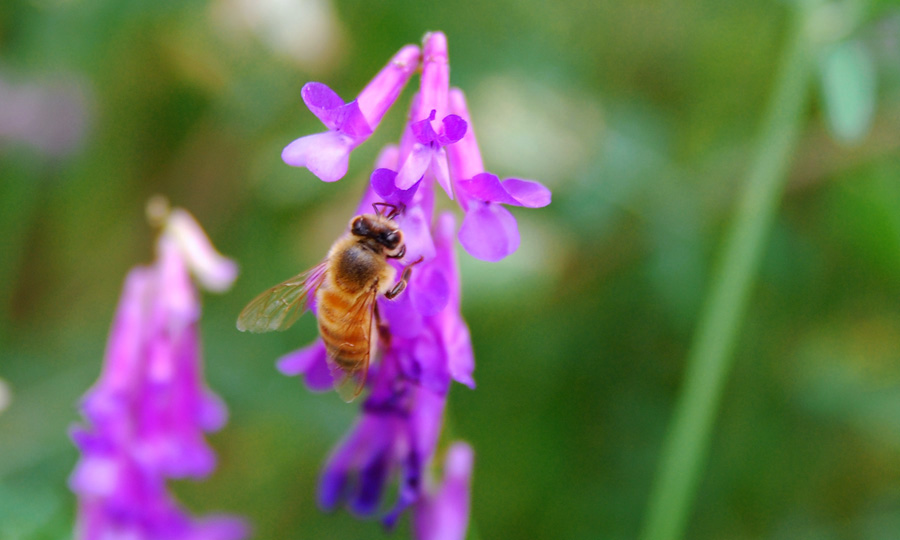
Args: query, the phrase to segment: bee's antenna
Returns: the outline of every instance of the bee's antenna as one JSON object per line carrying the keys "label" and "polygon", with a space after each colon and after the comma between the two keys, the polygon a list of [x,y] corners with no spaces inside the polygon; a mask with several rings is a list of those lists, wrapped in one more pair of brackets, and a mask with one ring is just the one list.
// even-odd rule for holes
{"label": "bee's antenna", "polygon": [[[398,205],[382,202],[376,202],[372,204],[377,216],[383,216],[389,219],[392,219],[401,213],[405,210],[405,205],[402,204]],[[389,213],[384,211],[389,208]]]}

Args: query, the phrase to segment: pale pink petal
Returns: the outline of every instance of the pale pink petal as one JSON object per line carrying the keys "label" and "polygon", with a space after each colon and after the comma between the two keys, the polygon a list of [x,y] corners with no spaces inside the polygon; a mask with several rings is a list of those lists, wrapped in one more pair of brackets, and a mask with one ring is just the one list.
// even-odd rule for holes
{"label": "pale pink petal", "polygon": [[282,152],[282,160],[289,165],[300,167],[305,167],[322,180],[326,182],[334,182],[344,177],[347,171],[350,153],[354,147],[354,143],[351,138],[338,132],[329,131],[299,138],[287,145]]}
{"label": "pale pink petal", "polygon": [[490,262],[496,262],[515,252],[519,245],[520,239],[516,221],[510,212],[500,205],[478,201],[474,201],[467,212],[459,231],[459,239],[466,251],[476,258]]}
{"label": "pale pink petal", "polygon": [[432,171],[438,184],[442,187],[449,198],[453,201],[453,190],[451,184],[450,177],[447,154],[444,148],[435,149],[432,159]]}
{"label": "pale pink petal", "polygon": [[511,196],[517,200],[519,206],[531,208],[537,208],[546,206],[551,203],[552,196],[550,190],[538,182],[534,181],[511,178],[503,181],[502,186]]}
{"label": "pale pink petal", "polygon": [[396,188],[404,190],[409,189],[422,178],[431,163],[433,152],[432,147],[416,143],[400,170],[396,179]]}
{"label": "pale pink petal", "polygon": [[216,250],[203,230],[191,214],[181,209],[175,209],[170,213],[166,226],[178,245],[181,254],[191,271],[205,289],[216,292],[223,292],[230,288],[237,276],[237,265],[234,261],[223,256]]}

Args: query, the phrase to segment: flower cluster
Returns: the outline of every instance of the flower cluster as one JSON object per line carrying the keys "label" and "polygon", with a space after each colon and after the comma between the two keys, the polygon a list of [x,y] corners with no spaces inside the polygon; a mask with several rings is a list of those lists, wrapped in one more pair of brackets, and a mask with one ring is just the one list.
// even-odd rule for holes
{"label": "flower cluster", "polygon": [[[415,95],[399,146],[389,146],[380,153],[359,213],[371,213],[372,203],[387,203],[403,210],[395,219],[403,231],[407,249],[403,264],[417,262],[405,292],[392,301],[380,297],[377,308],[388,335],[380,339],[380,359],[371,365],[367,382],[370,388],[358,422],[327,462],[319,484],[319,503],[325,510],[346,504],[352,512],[365,516],[381,513],[383,522],[390,527],[406,509],[412,508],[414,529],[418,538],[464,538],[468,520],[468,489],[474,453],[466,443],[454,443],[446,453],[443,484],[437,486],[429,471],[437,449],[447,394],[452,380],[474,388],[474,359],[468,329],[460,313],[460,275],[455,251],[456,221],[451,212],[435,216],[435,184],[459,204],[465,215],[458,233],[459,241],[473,257],[497,262],[516,250],[520,241],[515,217],[501,205],[540,207],[550,203],[551,192],[538,182],[518,179],[503,180],[485,171],[462,90],[450,87],[446,36],[436,31],[425,36],[422,50],[412,45],[405,46],[353,102],[345,103],[322,83],[308,83],[301,94],[309,107],[330,131],[297,139],[285,148],[282,158],[290,165],[305,166],[323,181],[336,181],[345,175],[350,151],[368,137],[416,70],[421,69],[420,91]],[[278,368],[287,375],[303,375],[310,389],[323,390],[332,387],[325,347],[320,339],[308,347],[279,359]],[[400,482],[392,506],[383,501],[394,478]]]}
{"label": "flower cluster", "polygon": [[224,404],[203,384],[198,327],[200,305],[189,271],[208,289],[223,292],[236,278],[236,264],[218,254],[194,219],[186,212],[176,209],[166,216],[165,226],[157,242],[157,258],[152,266],[135,268],[128,274],[111,331],[100,379],[84,397],[80,408],[89,427],[74,427],[71,438],[83,454],[69,482],[79,501],[76,538],[80,540],[127,538],[146,540],[237,540],[248,535],[242,520],[222,515],[194,520],[168,493],[165,483],[168,478],[203,477],[211,473],[216,459],[203,434],[220,428],[227,418]]}

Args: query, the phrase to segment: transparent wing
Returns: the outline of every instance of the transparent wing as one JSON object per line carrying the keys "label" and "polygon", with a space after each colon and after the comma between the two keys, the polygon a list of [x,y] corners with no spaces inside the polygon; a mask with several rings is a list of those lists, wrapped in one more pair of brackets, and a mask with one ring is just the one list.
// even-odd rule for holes
{"label": "transparent wing", "polygon": [[[362,391],[365,384],[370,358],[374,349],[373,336],[374,315],[377,293],[377,288],[373,287],[370,292],[362,294],[348,309],[342,320],[342,327],[338,335],[353,335],[360,332],[365,337],[355,344],[346,343],[334,348],[329,347],[328,362],[334,381],[334,387],[340,397],[346,402],[352,402]],[[363,352],[363,358],[354,362],[353,367],[347,367],[347,362],[339,362],[340,358],[355,358]],[[363,351],[358,350],[363,347]]]}
{"label": "transparent wing", "polygon": [[238,330],[259,333],[277,330],[285,330],[291,326],[307,308],[311,298],[322,283],[326,275],[326,263],[323,262],[309,270],[271,288],[257,296],[243,309],[238,318],[237,325]]}

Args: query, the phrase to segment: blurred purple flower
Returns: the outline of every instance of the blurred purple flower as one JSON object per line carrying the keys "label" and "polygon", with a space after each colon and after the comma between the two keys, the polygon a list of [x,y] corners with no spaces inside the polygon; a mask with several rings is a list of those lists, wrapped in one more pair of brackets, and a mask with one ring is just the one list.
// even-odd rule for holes
{"label": "blurred purple flower", "polygon": [[456,443],[447,452],[444,465],[444,482],[434,493],[423,496],[417,503],[413,512],[413,525],[417,540],[465,540],[469,511],[469,493],[474,456],[471,446],[464,443]]}
{"label": "blurred purple flower", "polygon": [[7,81],[4,74],[0,74],[0,149],[8,143],[18,143],[28,145],[48,157],[64,157],[77,151],[82,144],[88,129],[90,117],[90,94],[86,85],[79,81],[73,81],[70,77],[28,81],[20,84]]}
{"label": "blurred purple flower", "polygon": [[306,84],[301,91],[304,102],[313,113],[330,131],[298,138],[283,149],[282,158],[289,165],[307,168],[323,181],[332,182],[341,179],[347,171],[350,152],[370,136],[404,87],[418,65],[420,52],[418,46],[408,45],[401,49],[390,62],[363,90],[356,100],[346,103],[326,85],[314,82]]}
{"label": "blurred purple flower", "polygon": [[[244,538],[247,528],[239,519],[224,517],[196,520],[180,509],[165,489],[166,478],[204,477],[213,470],[216,458],[204,439],[204,434],[221,428],[227,416],[223,403],[203,384],[198,332],[200,305],[188,271],[193,271],[201,283],[214,283],[219,290],[227,289],[236,276],[236,265],[216,252],[192,217],[182,210],[172,211],[157,244],[157,260],[152,266],[134,268],[127,277],[110,336],[100,379],[82,400],[82,412],[89,427],[74,427],[71,437],[83,455],[70,480],[71,489],[80,497],[76,538],[83,540],[114,538],[224,540]],[[183,246],[195,246],[195,252],[187,253]]]}
{"label": "blurred purple flower", "polygon": [[[380,154],[357,213],[371,213],[373,203],[388,203],[400,210],[395,219],[403,232],[407,252],[402,262],[390,261],[398,271],[416,261],[406,291],[392,300],[382,297],[376,302],[380,320],[379,356],[370,364],[367,382],[370,391],[363,404],[361,417],[330,457],[321,474],[318,493],[320,506],[327,511],[345,505],[357,516],[379,516],[385,525],[391,527],[408,508],[413,510],[414,529],[417,539],[463,539],[468,525],[468,494],[473,458],[471,447],[457,442],[447,452],[442,485],[435,487],[430,474],[440,438],[447,396],[452,380],[474,389],[474,359],[469,330],[462,316],[460,274],[455,250],[456,221],[450,212],[435,217],[435,186],[439,184],[451,199],[455,193],[466,215],[458,238],[475,257],[497,261],[515,250],[520,240],[515,220],[502,205],[540,207],[550,203],[550,192],[537,182],[515,179],[501,180],[484,171],[461,91],[450,88],[446,37],[438,31],[424,37],[420,90],[414,98],[400,145],[386,147]],[[278,360],[278,369],[288,375],[303,375],[307,385],[316,392],[332,387],[324,344],[319,340]],[[443,119],[437,129],[433,121]]]}

